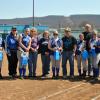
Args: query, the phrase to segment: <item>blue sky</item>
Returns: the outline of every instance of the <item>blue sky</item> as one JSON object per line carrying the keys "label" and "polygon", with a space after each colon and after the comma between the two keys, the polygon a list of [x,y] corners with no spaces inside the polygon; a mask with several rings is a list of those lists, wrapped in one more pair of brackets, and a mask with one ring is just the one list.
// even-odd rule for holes
{"label": "blue sky", "polygon": [[[100,14],[100,0],[34,0],[35,2],[35,16],[39,16],[56,15],[61,15],[68,16],[74,14]],[[0,19],[6,19],[24,17],[30,17],[32,16],[33,0],[0,0]]]}

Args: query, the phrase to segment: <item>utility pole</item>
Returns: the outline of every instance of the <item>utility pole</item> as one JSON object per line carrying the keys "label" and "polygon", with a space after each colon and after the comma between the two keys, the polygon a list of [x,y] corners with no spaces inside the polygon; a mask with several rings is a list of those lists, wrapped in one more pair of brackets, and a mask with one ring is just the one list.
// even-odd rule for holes
{"label": "utility pole", "polygon": [[32,22],[33,26],[35,25],[35,21],[34,10],[35,6],[34,8],[34,0],[33,1],[33,24]]}

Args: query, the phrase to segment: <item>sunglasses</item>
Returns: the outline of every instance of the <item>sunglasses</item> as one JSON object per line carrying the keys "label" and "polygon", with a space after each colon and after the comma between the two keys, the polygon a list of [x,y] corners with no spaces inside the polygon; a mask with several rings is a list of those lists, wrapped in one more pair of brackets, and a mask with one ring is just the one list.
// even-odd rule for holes
{"label": "sunglasses", "polygon": [[57,36],[59,34],[54,34],[52,35]]}
{"label": "sunglasses", "polygon": [[65,31],[67,33],[71,31]]}
{"label": "sunglasses", "polygon": [[15,29],[11,31],[17,31]]}
{"label": "sunglasses", "polygon": [[35,31],[30,31],[33,32],[37,32]]}

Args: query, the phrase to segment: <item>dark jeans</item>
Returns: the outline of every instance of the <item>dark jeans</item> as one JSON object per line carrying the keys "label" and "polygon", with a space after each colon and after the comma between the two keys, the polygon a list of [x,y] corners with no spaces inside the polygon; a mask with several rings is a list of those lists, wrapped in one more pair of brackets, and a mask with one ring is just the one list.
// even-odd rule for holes
{"label": "dark jeans", "polygon": [[29,70],[29,76],[35,76],[36,75],[36,71],[37,63],[38,52],[31,52],[30,51],[29,56],[28,68]]}
{"label": "dark jeans", "polygon": [[91,57],[91,55],[89,51],[88,53],[89,56],[88,61],[88,75],[91,75],[91,73],[93,69],[92,70],[92,65],[91,60],[92,62]]}
{"label": "dark jeans", "polygon": [[17,52],[15,51],[11,51],[9,56],[7,53],[8,63],[9,76],[10,75],[16,75],[17,73],[16,69],[17,70],[18,59],[17,56]]}
{"label": "dark jeans", "polygon": [[48,55],[42,55],[41,53],[42,66],[42,74],[44,75],[49,74],[50,66],[50,56]]}
{"label": "dark jeans", "polygon": [[63,51],[62,56],[62,67],[63,75],[67,75],[67,67],[66,69],[67,60],[69,60],[70,68],[70,76],[74,75],[74,58],[73,51]]}

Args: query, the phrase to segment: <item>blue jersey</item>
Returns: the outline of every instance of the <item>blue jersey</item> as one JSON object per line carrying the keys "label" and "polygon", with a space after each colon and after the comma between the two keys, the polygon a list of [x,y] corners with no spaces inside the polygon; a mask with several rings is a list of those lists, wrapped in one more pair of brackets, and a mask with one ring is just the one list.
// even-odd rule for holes
{"label": "blue jersey", "polygon": [[[56,42],[54,38],[53,37],[50,41],[51,48],[58,48],[62,47],[62,40],[58,38],[58,40]],[[51,51],[51,55],[55,54],[53,53],[55,52]]]}
{"label": "blue jersey", "polygon": [[96,55],[96,45],[97,39],[93,39],[93,37],[90,41],[90,49],[91,47],[90,52],[91,56],[95,57]]}
{"label": "blue jersey", "polygon": [[16,50],[17,52],[18,46],[18,41],[17,36],[14,36],[11,32],[7,37],[6,41],[7,47],[7,49],[12,50]]}
{"label": "blue jersey", "polygon": [[91,39],[90,42],[90,47],[91,49],[95,49],[95,44],[96,46],[97,39]]}
{"label": "blue jersey", "polygon": [[54,38],[53,38],[50,40],[51,48],[60,48],[62,45],[62,40],[60,39],[59,38],[56,42]]}
{"label": "blue jersey", "polygon": [[29,35],[22,34],[22,44],[27,48],[29,45],[29,43],[31,39]]}
{"label": "blue jersey", "polygon": [[76,54],[79,55],[81,54],[83,47],[85,50],[85,41],[83,40],[84,41],[79,40],[78,39],[77,44]]}
{"label": "blue jersey", "polygon": [[30,46],[29,45],[29,42],[31,38],[27,35],[27,36],[23,34],[22,35],[22,44],[26,47]]}

